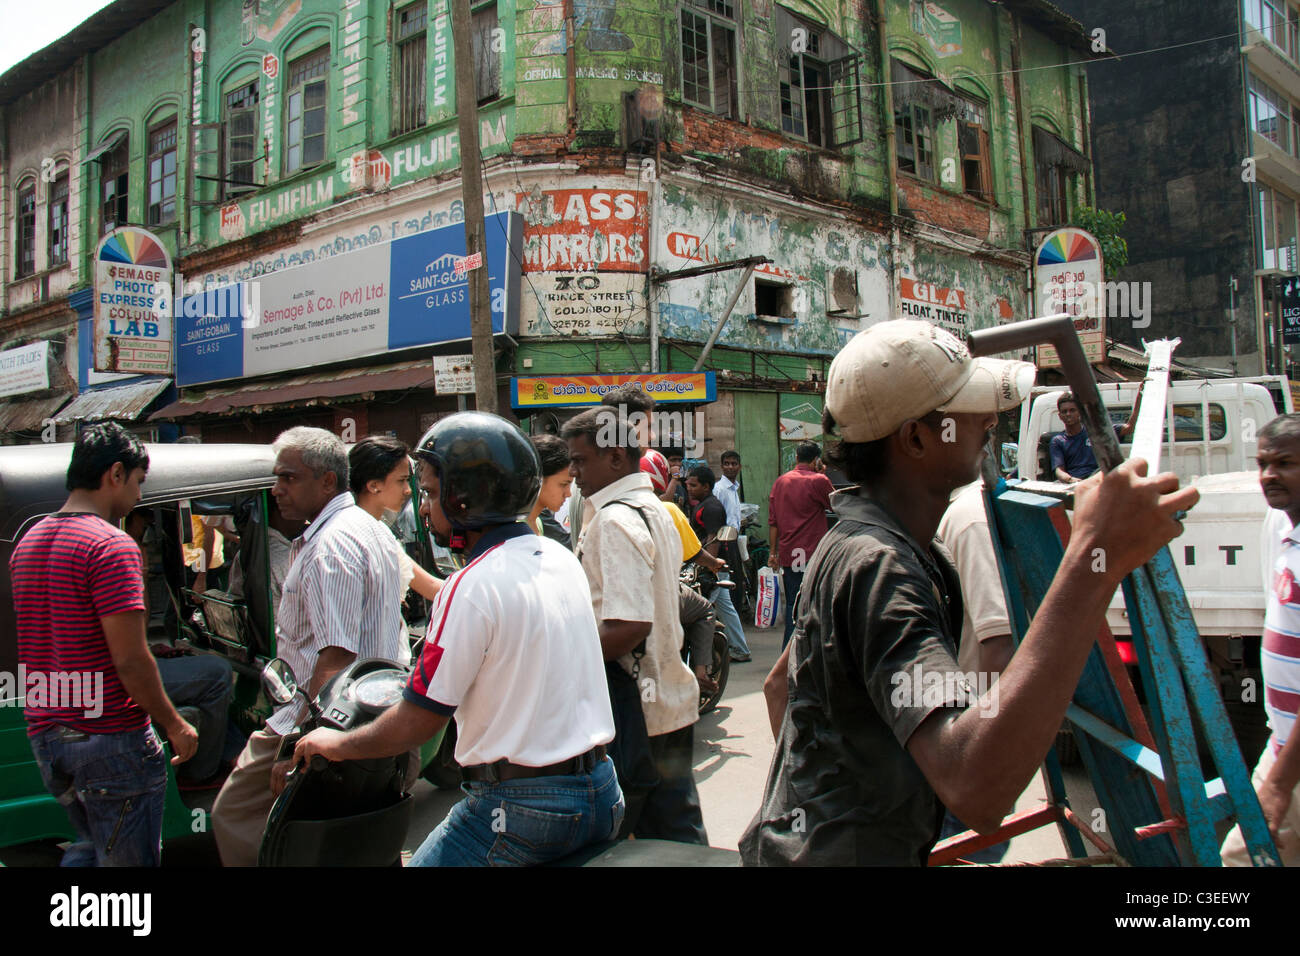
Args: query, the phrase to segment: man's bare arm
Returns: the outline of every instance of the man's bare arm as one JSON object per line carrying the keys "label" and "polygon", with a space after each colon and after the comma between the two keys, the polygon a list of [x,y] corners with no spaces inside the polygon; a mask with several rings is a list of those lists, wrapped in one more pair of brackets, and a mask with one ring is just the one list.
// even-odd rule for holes
{"label": "man's bare arm", "polygon": [[1146,479],[1146,462],[1139,459],[1126,462],[1110,474],[1089,479],[1077,493],[1072,536],[1057,573],[1024,640],[997,684],[984,696],[997,698],[960,711],[942,710],[931,714],[909,738],[908,749],[944,804],[957,817],[981,832],[994,830],[1032,777],[1055,737],[1113,595],[1123,577],[1183,530],[1172,514],[1192,506],[1198,498],[1195,488],[1178,489],[1177,477],[1170,473]]}
{"label": "man's bare arm", "polygon": [[634,622],[608,619],[600,622],[599,632],[604,660],[616,660],[633,651],[651,632],[652,622]]}
{"label": "man's bare arm", "polygon": [[763,690],[774,740],[779,740],[780,730],[788,703],[789,694],[788,687],[788,665],[791,643],[787,645],[763,683]]}
{"label": "man's bare arm", "polygon": [[435,577],[417,564],[414,568],[414,574],[411,584],[412,589],[427,599],[433,600],[441,589],[443,581]]}
{"label": "man's bare arm", "polygon": [[400,755],[430,739],[444,727],[450,718],[431,711],[404,698],[395,706],[390,708],[371,723],[351,732],[319,730],[306,735],[297,743],[293,757],[294,764],[305,761],[317,753],[332,761],[367,759]]}
{"label": "man's bare arm", "polygon": [[1000,675],[1007,668],[1015,649],[1011,634],[995,635],[979,643],[979,660],[978,664],[981,672]]}
{"label": "man's bare arm", "polygon": [[127,611],[101,617],[100,622],[117,675],[127,693],[163,729],[174,752],[172,763],[181,763],[191,758],[197,749],[197,731],[181,717],[164,690],[156,662],[147,645],[145,611]]}
{"label": "man's bare arm", "polygon": [[337,646],[328,646],[319,652],[308,686],[308,694],[313,700],[327,681],[354,661],[357,655],[353,652]]}

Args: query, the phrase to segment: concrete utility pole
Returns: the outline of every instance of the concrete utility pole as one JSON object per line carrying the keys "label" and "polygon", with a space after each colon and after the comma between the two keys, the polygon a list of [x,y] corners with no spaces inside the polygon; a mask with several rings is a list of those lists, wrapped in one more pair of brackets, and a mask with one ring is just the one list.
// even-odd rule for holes
{"label": "concrete utility pole", "polygon": [[471,32],[472,22],[469,0],[451,0],[460,152],[467,256],[482,255],[482,266],[467,272],[477,410],[496,413],[498,409],[492,334],[491,303],[486,246],[475,67]]}

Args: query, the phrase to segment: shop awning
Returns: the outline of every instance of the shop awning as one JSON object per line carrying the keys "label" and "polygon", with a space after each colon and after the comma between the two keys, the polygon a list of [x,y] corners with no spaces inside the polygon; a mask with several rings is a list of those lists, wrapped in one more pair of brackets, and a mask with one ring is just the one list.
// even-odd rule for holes
{"label": "shop awning", "polygon": [[21,401],[11,401],[0,405],[0,433],[9,433],[38,431],[43,427],[46,420],[51,418],[71,397],[68,393],[51,397]]}
{"label": "shop awning", "polygon": [[57,424],[69,424],[77,420],[85,421],[106,420],[135,421],[153,401],[171,385],[171,378],[153,378],[142,381],[83,392],[70,404],[59,412],[55,419]]}
{"label": "shop awning", "polygon": [[1059,166],[1077,174],[1086,174],[1089,169],[1089,161],[1085,155],[1045,128],[1035,125],[1032,129],[1032,137],[1036,163],[1048,166]]}
{"label": "shop awning", "polygon": [[386,366],[313,373],[251,385],[240,385],[217,389],[192,390],[183,398],[153,413],[148,420],[175,420],[199,414],[220,415],[261,412],[269,409],[320,404],[329,400],[366,399],[377,393],[432,387],[434,378],[432,360],[423,359]]}

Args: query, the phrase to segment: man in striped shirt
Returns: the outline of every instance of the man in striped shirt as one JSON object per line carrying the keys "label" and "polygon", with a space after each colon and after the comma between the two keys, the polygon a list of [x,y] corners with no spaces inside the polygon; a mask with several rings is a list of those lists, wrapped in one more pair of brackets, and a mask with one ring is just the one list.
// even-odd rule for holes
{"label": "man in striped shirt", "polygon": [[[399,546],[391,533],[355,503],[348,489],[348,457],[342,440],[321,428],[295,427],[281,434],[273,445],[277,481],[272,490],[282,516],[311,522],[293,545],[277,617],[276,651],[313,698],[328,679],[357,658],[386,658],[405,665],[409,660],[409,645],[401,610],[402,589]],[[305,704],[300,700],[277,711],[262,729],[252,735],[213,807],[214,832],[224,865],[255,865],[266,818],[290,767],[295,727],[305,714]]]}
{"label": "man in striped shirt", "polygon": [[149,722],[152,717],[168,736],[178,764],[194,756],[197,733],[178,713],[166,695],[147,643],[141,553],[131,537],[115,526],[135,507],[150,462],[141,442],[112,422],[85,428],[74,445],[66,482],[70,495],[60,511],[41,520],[22,537],[10,560],[17,624],[17,644],[30,743],[47,789],[63,804],[78,837],[63,856],[62,866],[156,866],[160,863],[162,817],[166,776],[162,746]]}
{"label": "man in striped shirt", "polygon": [[[1300,413],[1279,416],[1259,431],[1257,451],[1261,488],[1272,511],[1266,521],[1266,540],[1262,558],[1271,566],[1261,656],[1266,711],[1272,734],[1254,769],[1252,781],[1284,866],[1300,865],[1300,805],[1295,796],[1300,783],[1300,736],[1292,731],[1300,704],[1300,528],[1294,527],[1300,519]],[[1232,828],[1220,851],[1225,866],[1252,866],[1239,826]]]}

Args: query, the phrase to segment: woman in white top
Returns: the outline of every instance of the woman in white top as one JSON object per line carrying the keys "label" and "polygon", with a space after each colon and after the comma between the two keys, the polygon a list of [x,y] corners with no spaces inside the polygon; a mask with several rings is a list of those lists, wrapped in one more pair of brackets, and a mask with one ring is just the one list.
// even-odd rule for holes
{"label": "woman in white top", "polygon": [[[382,524],[385,512],[401,513],[412,493],[410,484],[411,468],[407,445],[396,438],[385,436],[369,436],[356,443],[349,452],[349,483],[357,504]],[[429,600],[435,597],[442,585],[442,581],[434,577],[413,561],[401,547],[402,593],[409,587]]]}

